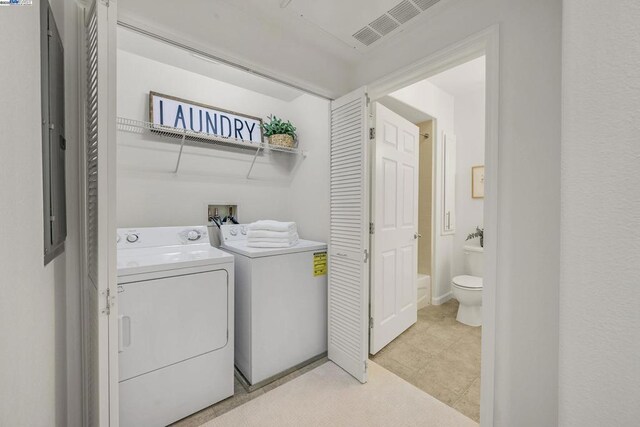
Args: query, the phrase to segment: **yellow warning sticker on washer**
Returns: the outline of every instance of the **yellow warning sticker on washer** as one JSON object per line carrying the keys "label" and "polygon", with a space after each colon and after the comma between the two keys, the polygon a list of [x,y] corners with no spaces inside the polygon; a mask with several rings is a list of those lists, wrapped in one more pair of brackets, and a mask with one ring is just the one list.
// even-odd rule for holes
{"label": "yellow warning sticker on washer", "polygon": [[314,277],[326,275],[327,273],[327,252],[315,252],[313,258],[313,265]]}

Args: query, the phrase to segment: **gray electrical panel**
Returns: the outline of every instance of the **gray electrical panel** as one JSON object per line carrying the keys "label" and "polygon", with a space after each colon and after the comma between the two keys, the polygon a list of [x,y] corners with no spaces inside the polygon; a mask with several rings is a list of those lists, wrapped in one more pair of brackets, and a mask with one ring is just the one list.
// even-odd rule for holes
{"label": "gray electrical panel", "polygon": [[65,166],[65,158],[66,144],[65,131],[64,48],[49,4],[46,0],[41,2],[41,63],[42,85],[42,145],[43,179],[44,248],[44,259],[45,265],[64,251],[64,244],[67,233],[66,215]]}

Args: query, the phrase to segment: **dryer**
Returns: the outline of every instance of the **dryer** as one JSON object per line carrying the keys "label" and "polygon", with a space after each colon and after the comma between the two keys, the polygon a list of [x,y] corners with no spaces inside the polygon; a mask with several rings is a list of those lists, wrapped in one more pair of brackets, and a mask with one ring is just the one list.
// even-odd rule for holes
{"label": "dryer", "polygon": [[150,426],[167,425],[233,395],[234,383],[233,353],[234,349],[234,259],[232,255],[210,246],[206,227],[169,227],[122,229],[118,230],[119,386],[120,426]]}
{"label": "dryer", "polygon": [[250,391],[272,381],[305,364],[324,356],[327,350],[327,245],[321,242],[301,240],[294,246],[287,248],[253,248],[247,246],[246,225],[222,225],[222,249],[235,255],[236,298],[235,303],[235,360],[236,372],[240,374],[240,379]]}

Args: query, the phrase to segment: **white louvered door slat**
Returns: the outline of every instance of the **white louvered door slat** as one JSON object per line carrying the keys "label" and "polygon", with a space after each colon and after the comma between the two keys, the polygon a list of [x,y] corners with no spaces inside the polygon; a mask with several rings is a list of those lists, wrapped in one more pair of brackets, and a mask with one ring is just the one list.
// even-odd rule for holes
{"label": "white louvered door slat", "polygon": [[328,358],[364,384],[367,380],[369,301],[369,268],[366,254],[369,247],[369,212],[367,172],[368,168],[367,152],[368,130],[367,120],[368,112],[366,92],[363,88],[332,102],[331,113],[330,212],[330,233],[329,250],[330,264],[329,275]]}
{"label": "white louvered door slat", "polygon": [[117,361],[117,346],[109,344],[117,342],[117,334],[115,304],[116,291],[115,212],[115,38],[116,25],[115,1],[93,0],[85,15],[85,33],[84,56],[86,67],[84,71],[85,89],[85,106],[84,199],[83,316],[84,391],[83,396],[83,414],[84,424],[90,426],[118,426]]}

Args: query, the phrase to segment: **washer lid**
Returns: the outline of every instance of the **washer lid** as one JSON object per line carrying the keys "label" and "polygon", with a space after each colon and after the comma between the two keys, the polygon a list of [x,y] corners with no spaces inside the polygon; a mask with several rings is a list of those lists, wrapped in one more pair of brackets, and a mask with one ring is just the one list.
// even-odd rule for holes
{"label": "washer lid", "polygon": [[117,268],[119,277],[137,274],[180,269],[207,266],[233,262],[233,256],[216,248],[211,247],[209,243],[203,243],[201,244],[179,245],[152,247],[140,247],[128,249],[119,249],[117,255]]}
{"label": "washer lid", "polygon": [[474,288],[483,288],[483,280],[481,277],[465,275],[460,275],[462,276],[457,276],[452,279],[452,282],[456,285],[460,287],[473,289]]}
{"label": "washer lid", "polygon": [[295,253],[313,251],[326,251],[327,247],[326,243],[304,240],[299,240],[297,244],[291,247],[285,248],[261,248],[247,247],[247,240],[239,240],[237,241],[230,241],[223,243],[222,248],[224,250],[251,258],[255,258],[262,257]]}

